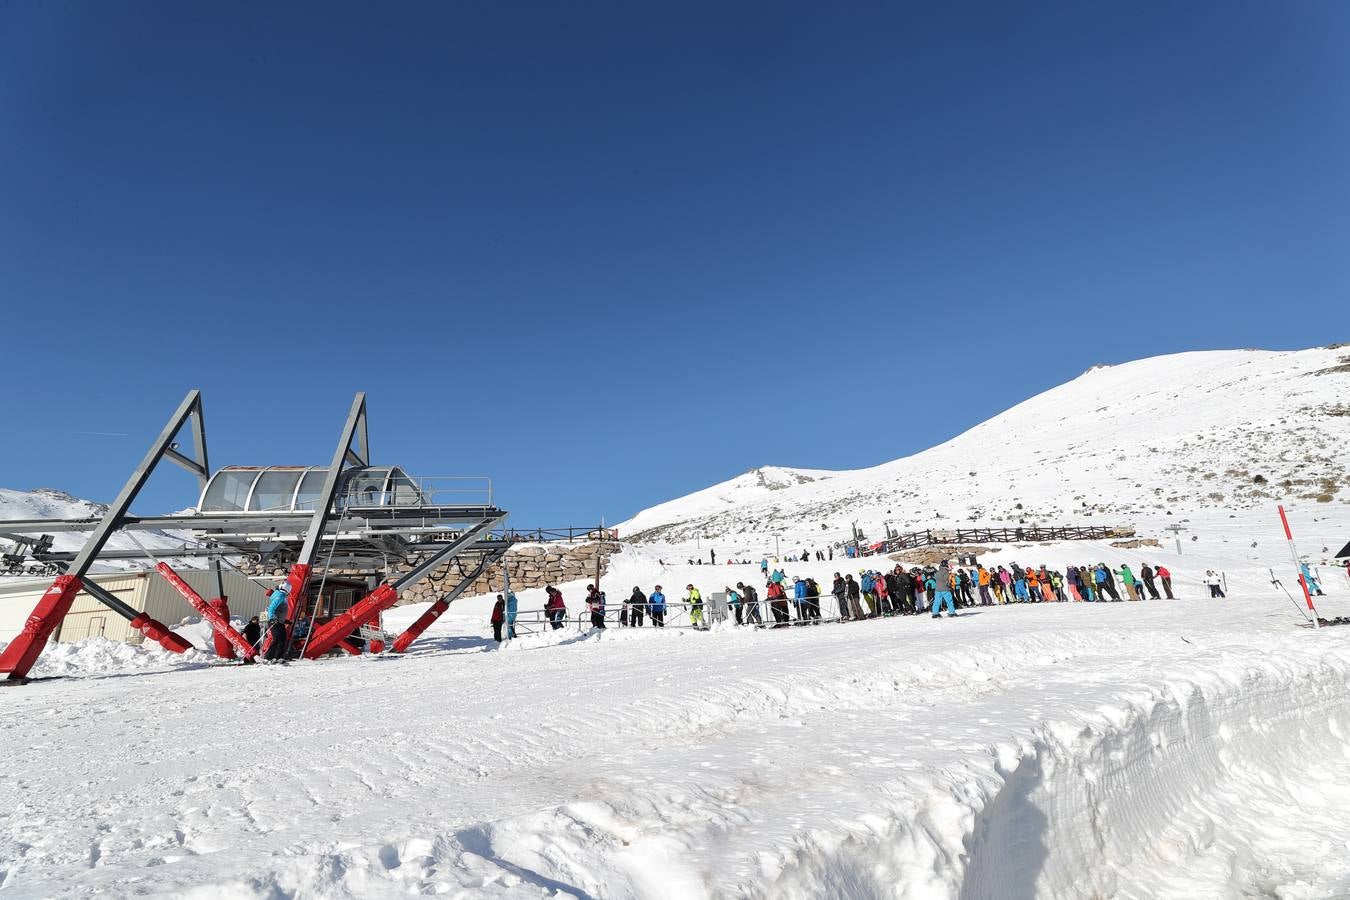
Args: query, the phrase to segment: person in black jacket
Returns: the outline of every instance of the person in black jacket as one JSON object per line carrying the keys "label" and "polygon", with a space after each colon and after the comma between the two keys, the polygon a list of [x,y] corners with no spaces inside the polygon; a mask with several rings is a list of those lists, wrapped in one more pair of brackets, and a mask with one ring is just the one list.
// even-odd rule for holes
{"label": "person in black jacket", "polygon": [[974,604],[970,578],[965,568],[957,569],[959,596],[959,604],[962,608],[966,608]]}
{"label": "person in black jacket", "polygon": [[626,603],[628,610],[628,624],[633,627],[642,627],[644,616],[647,606],[647,597],[636,585]]}
{"label": "person in black jacket", "polygon": [[[261,636],[261,629],[259,617],[255,614],[243,628],[242,635],[247,642],[257,650]],[[255,661],[251,656],[244,659],[245,664],[251,664]]]}
{"label": "person in black jacket", "polygon": [[846,584],[840,573],[836,572],[832,583],[831,592],[836,602],[839,617],[841,621],[848,619],[848,612],[846,596]]}
{"label": "person in black jacket", "polygon": [[741,593],[742,601],[745,611],[746,624],[763,624],[757,591],[753,586],[738,582],[737,587]]}
{"label": "person in black jacket", "polygon": [[1161,599],[1155,583],[1155,572],[1150,566],[1144,564],[1140,573],[1142,580],[1152,599]]}
{"label": "person in black jacket", "polygon": [[860,620],[865,618],[861,605],[861,593],[859,583],[853,579],[852,573],[846,576],[845,585],[848,604],[848,618]]}
{"label": "person in black jacket", "polygon": [[903,599],[904,595],[901,580],[894,570],[883,576],[886,586],[892,614],[901,613],[905,610]]}
{"label": "person in black jacket", "polygon": [[807,589],[804,606],[807,617],[812,621],[818,623],[821,618],[820,597],[820,587],[814,578],[806,578]]}

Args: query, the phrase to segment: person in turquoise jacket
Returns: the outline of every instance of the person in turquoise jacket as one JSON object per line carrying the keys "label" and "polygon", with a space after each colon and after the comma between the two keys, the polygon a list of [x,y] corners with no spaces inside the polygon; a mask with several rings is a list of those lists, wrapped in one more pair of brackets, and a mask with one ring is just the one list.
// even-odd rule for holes
{"label": "person in turquoise jacket", "polygon": [[1310,566],[1306,561],[1300,564],[1300,570],[1303,576],[1309,592],[1318,596],[1325,596],[1318,582],[1313,575]]}
{"label": "person in turquoise jacket", "polygon": [[517,617],[518,603],[517,598],[514,592],[508,591],[506,595],[506,613],[507,633],[508,639],[514,639],[516,636],[514,625]]}
{"label": "person in turquoise jacket", "polygon": [[290,586],[288,581],[283,580],[272,592],[268,598],[267,616],[270,621],[285,620]]}

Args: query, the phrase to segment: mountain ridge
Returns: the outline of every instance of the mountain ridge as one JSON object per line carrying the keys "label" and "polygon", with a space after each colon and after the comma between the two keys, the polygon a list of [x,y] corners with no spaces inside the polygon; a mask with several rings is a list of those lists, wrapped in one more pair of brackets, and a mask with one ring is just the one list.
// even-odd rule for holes
{"label": "mountain ridge", "polygon": [[769,493],[744,490],[736,478],[643,510],[617,526],[628,540],[678,542],[700,539],[762,545],[776,536],[813,543],[850,536],[854,522],[901,530],[957,524],[1046,524],[1107,517],[1136,520],[1215,512],[1217,507],[1244,509],[1278,498],[1344,507],[1350,497],[1347,448],[1350,444],[1350,417],[1340,398],[1350,395],[1350,356],[1341,344],[1295,351],[1240,350],[1190,351],[1091,368],[1068,382],[1041,392],[927,450],[856,470],[805,470],[813,479]]}

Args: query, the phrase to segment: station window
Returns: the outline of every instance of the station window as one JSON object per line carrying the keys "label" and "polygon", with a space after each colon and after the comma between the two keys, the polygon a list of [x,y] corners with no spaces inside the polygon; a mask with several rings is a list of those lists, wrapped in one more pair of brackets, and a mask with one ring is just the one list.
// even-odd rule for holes
{"label": "station window", "polygon": [[297,470],[270,470],[263,473],[258,480],[249,505],[250,511],[273,511],[290,509],[297,482],[303,473]]}
{"label": "station window", "polygon": [[360,507],[370,507],[388,505],[389,497],[385,490],[385,484],[389,475],[389,469],[362,469],[350,477],[343,494],[349,506]]}
{"label": "station window", "polygon": [[322,493],[323,484],[327,474],[327,469],[313,469],[304,474],[295,502],[295,510],[300,511],[313,512]]}
{"label": "station window", "polygon": [[230,512],[243,510],[250,487],[259,474],[258,470],[221,470],[211,482],[202,505],[201,512]]}

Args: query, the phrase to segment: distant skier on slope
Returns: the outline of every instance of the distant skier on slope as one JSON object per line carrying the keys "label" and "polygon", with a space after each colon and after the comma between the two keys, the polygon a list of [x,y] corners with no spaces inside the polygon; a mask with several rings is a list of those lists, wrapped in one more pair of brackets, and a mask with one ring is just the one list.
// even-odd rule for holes
{"label": "distant skier on slope", "polygon": [[1211,570],[1207,570],[1205,580],[1206,585],[1210,588],[1210,598],[1225,598],[1225,594],[1222,588],[1222,580],[1219,573]]}

